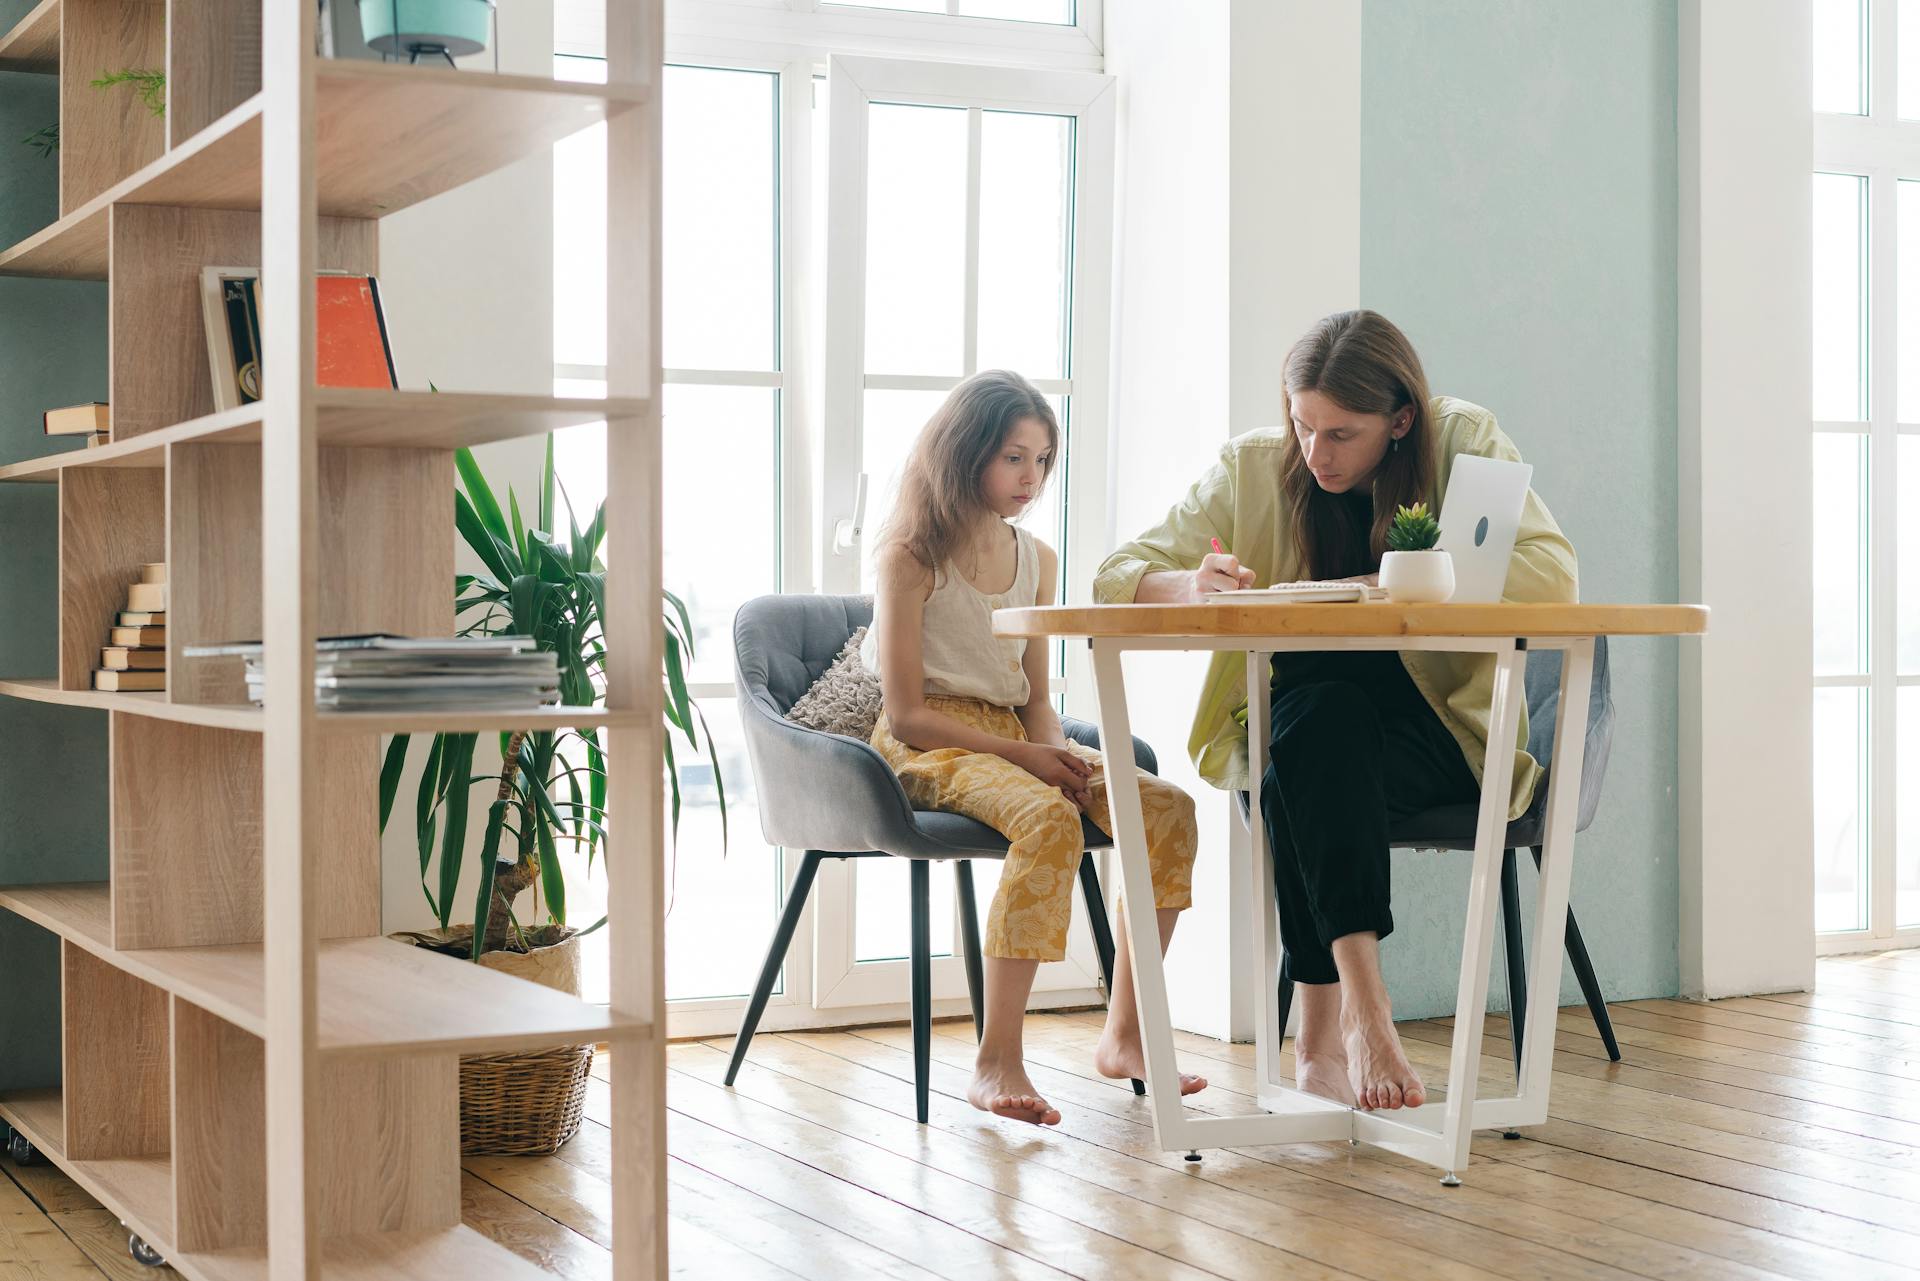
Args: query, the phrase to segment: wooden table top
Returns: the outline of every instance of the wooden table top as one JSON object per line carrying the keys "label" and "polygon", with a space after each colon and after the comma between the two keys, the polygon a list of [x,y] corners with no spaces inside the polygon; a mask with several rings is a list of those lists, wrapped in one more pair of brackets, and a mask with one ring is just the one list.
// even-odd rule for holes
{"label": "wooden table top", "polygon": [[1709,611],[1699,605],[1522,603],[1470,604],[1296,603],[1244,603],[1072,605],[1003,609],[993,613],[994,634],[1006,637],[1152,638],[1258,636],[1379,637],[1505,637],[1672,636],[1705,634]]}

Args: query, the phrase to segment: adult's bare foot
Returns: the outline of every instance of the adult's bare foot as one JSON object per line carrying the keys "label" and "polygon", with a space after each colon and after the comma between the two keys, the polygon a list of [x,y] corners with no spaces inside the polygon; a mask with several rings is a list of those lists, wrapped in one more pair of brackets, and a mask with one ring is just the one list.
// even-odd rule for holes
{"label": "adult's bare foot", "polygon": [[[1129,1034],[1106,1028],[1095,1050],[1094,1062],[1097,1070],[1106,1078],[1146,1080],[1144,1054],[1136,1030]],[[1179,1073],[1180,1093],[1182,1097],[1199,1092],[1207,1087],[1208,1079],[1194,1074]]]}
{"label": "adult's bare foot", "polygon": [[992,1062],[983,1059],[976,1062],[976,1070],[968,1091],[969,1102],[978,1109],[1000,1116],[1036,1125],[1057,1125],[1061,1119],[1060,1113],[1037,1094],[1021,1063],[1016,1060],[1010,1063]]}
{"label": "adult's bare foot", "polygon": [[1359,1107],[1353,1087],[1349,1079],[1349,1066],[1344,1051],[1307,1055],[1296,1052],[1296,1085],[1301,1091],[1329,1099],[1347,1107]]}
{"label": "adult's bare foot", "polygon": [[1425,1103],[1424,1084],[1407,1059],[1392,1020],[1390,1004],[1384,999],[1355,1001],[1350,992],[1342,1007],[1341,1024],[1352,1091],[1360,1109],[1374,1110],[1419,1107]]}

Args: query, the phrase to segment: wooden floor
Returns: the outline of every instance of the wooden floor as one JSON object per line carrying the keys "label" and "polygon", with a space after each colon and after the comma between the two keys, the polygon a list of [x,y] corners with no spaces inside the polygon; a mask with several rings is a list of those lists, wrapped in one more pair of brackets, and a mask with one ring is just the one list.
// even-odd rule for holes
{"label": "wooden floor", "polygon": [[[1210,1152],[1198,1166],[1154,1149],[1143,1103],[1089,1069],[1098,1013],[1033,1016],[1027,1026],[1035,1080],[1066,1116],[1045,1134],[981,1116],[962,1100],[973,1045],[969,1023],[936,1024],[933,1120],[924,1130],[913,1121],[910,1042],[904,1028],[760,1037],[735,1091],[722,1087],[727,1038],[670,1047],[672,1245],[675,1275],[702,1278],[1042,1277],[1417,1278],[1920,1278],[1920,951],[1821,961],[1817,993],[1697,1004],[1642,1000],[1613,1007],[1626,1062],[1610,1065],[1583,1009],[1560,1013],[1551,1121],[1517,1141],[1480,1137],[1463,1188],[1442,1189],[1433,1171],[1371,1150],[1326,1144]],[[607,1097],[600,1079],[582,1133],[558,1158],[470,1160],[466,1180],[467,1222],[565,1277],[604,1277],[609,1215]],[[165,1277],[132,1264],[114,1220],[55,1172],[7,1166],[0,1188],[0,1281]],[[1184,1065],[1213,1079],[1202,1100],[1216,1111],[1245,1107],[1251,1049],[1182,1035]],[[1404,1023],[1401,1034],[1430,1085],[1444,1086],[1447,1025]],[[1495,1089],[1511,1081],[1506,1022],[1490,1019],[1482,1082]]]}

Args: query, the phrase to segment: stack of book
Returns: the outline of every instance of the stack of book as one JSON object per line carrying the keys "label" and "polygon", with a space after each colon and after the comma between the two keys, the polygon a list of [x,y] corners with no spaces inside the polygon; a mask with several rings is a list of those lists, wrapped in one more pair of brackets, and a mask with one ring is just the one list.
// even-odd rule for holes
{"label": "stack of book", "polygon": [[94,688],[105,691],[156,691],[166,688],[166,651],[167,567],[163,562],[143,565],[140,581],[130,585],[126,608],[119,613],[103,650],[100,668],[94,671]]}
{"label": "stack of book", "polygon": [[43,430],[46,435],[85,436],[88,448],[106,444],[110,439],[110,417],[108,405],[100,401],[86,404],[45,411],[43,415]]}
{"label": "stack of book", "polygon": [[[532,708],[558,701],[559,668],[555,654],[535,651],[532,639],[518,636],[421,638],[374,634],[325,638],[316,641],[314,695],[317,708],[340,711],[498,710]],[[241,642],[221,645],[191,646],[184,651],[188,657],[242,656],[249,697],[257,704],[263,704],[265,672],[261,642]]]}

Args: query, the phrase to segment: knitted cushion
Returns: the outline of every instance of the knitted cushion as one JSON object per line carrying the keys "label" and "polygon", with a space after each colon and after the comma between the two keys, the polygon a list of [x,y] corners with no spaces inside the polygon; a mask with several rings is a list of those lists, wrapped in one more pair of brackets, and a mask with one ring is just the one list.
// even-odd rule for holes
{"label": "knitted cushion", "polygon": [[851,737],[864,741],[870,738],[881,710],[882,693],[879,675],[867,669],[861,659],[859,650],[868,628],[862,627],[855,631],[823,674],[794,704],[786,715],[787,719],[808,728]]}

